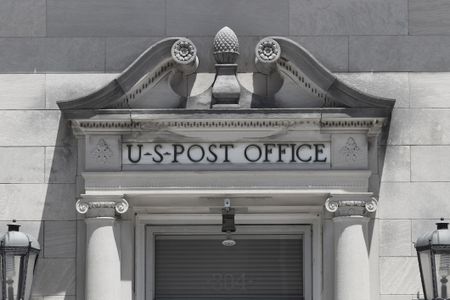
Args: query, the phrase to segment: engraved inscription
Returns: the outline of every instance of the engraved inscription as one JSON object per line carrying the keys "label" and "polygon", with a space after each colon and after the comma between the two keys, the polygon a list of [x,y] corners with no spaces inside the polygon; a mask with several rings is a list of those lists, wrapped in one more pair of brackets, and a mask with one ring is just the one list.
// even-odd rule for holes
{"label": "engraved inscription", "polygon": [[327,142],[315,142],[311,143],[307,142],[295,143],[285,142],[287,143],[133,143],[123,144],[123,153],[122,160],[123,164],[145,164],[149,165],[166,164],[270,164],[276,163],[283,164],[311,164],[330,163],[330,144]]}

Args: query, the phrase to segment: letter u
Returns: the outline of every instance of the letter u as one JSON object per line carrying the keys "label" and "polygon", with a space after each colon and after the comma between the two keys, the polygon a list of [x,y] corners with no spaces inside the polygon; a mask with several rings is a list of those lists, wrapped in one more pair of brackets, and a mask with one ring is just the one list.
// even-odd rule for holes
{"label": "letter u", "polygon": [[134,163],[138,163],[141,159],[142,153],[142,149],[143,145],[142,144],[138,144],[138,157],[137,159],[133,159],[131,154],[133,145],[132,144],[128,144],[127,146],[128,150],[128,158],[130,162]]}

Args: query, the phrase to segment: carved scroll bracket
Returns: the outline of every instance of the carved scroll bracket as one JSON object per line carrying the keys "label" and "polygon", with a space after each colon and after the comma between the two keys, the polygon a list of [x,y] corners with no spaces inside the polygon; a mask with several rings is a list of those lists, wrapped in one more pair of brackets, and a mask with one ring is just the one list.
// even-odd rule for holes
{"label": "carved scroll bracket", "polygon": [[334,213],[334,216],[352,216],[354,215],[365,216],[371,213],[373,213],[377,210],[378,202],[373,196],[369,195],[330,195],[330,197],[326,200],[325,205],[326,210],[331,213]]}
{"label": "carved scroll bracket", "polygon": [[99,197],[92,198],[90,197],[83,197],[78,199],[75,206],[78,213],[87,215],[87,217],[112,217],[123,214],[127,212],[129,208],[129,203],[123,198],[113,199],[115,198]]}

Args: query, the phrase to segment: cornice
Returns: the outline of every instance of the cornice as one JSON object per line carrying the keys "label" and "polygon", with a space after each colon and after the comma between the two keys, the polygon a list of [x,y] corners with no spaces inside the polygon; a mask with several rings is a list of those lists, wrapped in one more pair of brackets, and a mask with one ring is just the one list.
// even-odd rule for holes
{"label": "cornice", "polygon": [[315,113],[300,113],[283,115],[277,114],[270,115],[264,114],[255,114],[249,115],[235,114],[223,115],[219,118],[215,115],[194,115],[189,116],[177,115],[140,115],[135,117],[125,118],[113,115],[105,116],[95,119],[71,119],[70,124],[74,131],[79,134],[97,132],[112,132],[121,133],[143,131],[152,131],[162,129],[171,129],[175,130],[192,129],[206,130],[229,129],[274,129],[279,128],[326,130],[346,130],[367,131],[377,135],[386,123],[386,118],[378,117],[361,117],[357,118]]}

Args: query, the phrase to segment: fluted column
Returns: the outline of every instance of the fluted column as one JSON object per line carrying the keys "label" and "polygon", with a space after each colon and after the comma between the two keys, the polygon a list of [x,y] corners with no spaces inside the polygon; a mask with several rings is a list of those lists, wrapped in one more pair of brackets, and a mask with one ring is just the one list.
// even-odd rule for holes
{"label": "fluted column", "polygon": [[85,300],[120,300],[121,272],[119,251],[114,228],[117,214],[125,213],[128,209],[128,204],[126,200],[120,198],[115,200],[110,198],[102,197],[97,197],[93,198],[84,198],[77,201],[76,208],[79,213],[86,214],[86,265]]}
{"label": "fluted column", "polygon": [[330,197],[326,202],[325,206],[328,211],[333,213],[335,258],[335,283],[334,287],[335,291],[334,296],[334,300],[370,300],[370,270],[368,248],[366,241],[366,235],[369,218],[367,215],[375,211],[377,207],[377,203],[375,199],[370,197],[356,197],[340,195]]}

